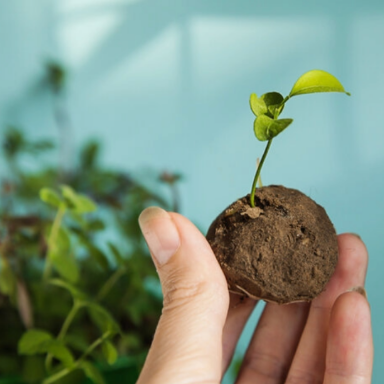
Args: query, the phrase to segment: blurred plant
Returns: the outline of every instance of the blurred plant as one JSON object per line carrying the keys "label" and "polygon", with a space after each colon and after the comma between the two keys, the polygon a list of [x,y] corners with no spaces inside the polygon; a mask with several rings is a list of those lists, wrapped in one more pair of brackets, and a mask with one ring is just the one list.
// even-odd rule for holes
{"label": "blurred plant", "polygon": [[[46,140],[30,140],[21,129],[11,126],[6,129],[2,140],[3,174],[0,179],[0,326],[3,334],[0,340],[0,375],[21,374],[25,383],[82,383],[86,376],[95,383],[104,383],[105,379],[96,366],[109,376],[113,373],[107,366],[120,367],[129,365],[130,369],[124,378],[126,383],[135,382],[151,342],[161,309],[161,296],[157,276],[137,222],[138,215],[146,206],[155,204],[170,210],[179,205],[176,183],[180,175],[160,174],[155,179],[170,186],[172,197],[168,198],[160,193],[162,188],[149,189],[125,172],[103,167],[100,162],[100,147],[97,141],[88,141],[74,158],[75,166],[65,170],[65,185],[63,185],[62,169],[52,161],[54,144]],[[59,92],[67,75],[52,67],[47,67],[52,92]]]}

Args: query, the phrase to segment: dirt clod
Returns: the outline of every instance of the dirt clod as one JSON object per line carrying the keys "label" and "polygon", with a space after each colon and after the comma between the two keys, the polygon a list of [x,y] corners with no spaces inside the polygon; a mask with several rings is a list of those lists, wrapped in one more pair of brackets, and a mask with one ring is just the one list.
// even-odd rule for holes
{"label": "dirt clod", "polygon": [[225,274],[230,291],[281,304],[300,301],[310,301],[322,292],[333,273],[338,259],[338,244],[335,230],[324,209],[298,190],[286,188],[282,186],[269,186],[257,189],[254,208],[250,207],[248,195],[236,201],[220,214],[212,224],[207,234],[207,238]]}

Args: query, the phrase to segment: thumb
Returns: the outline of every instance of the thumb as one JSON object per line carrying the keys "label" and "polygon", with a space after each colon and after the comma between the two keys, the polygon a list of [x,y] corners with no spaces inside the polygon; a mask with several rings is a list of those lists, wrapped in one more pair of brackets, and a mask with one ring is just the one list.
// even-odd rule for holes
{"label": "thumb", "polygon": [[204,237],[193,224],[179,214],[167,212],[157,207],[151,207],[142,212],[139,222],[160,277],[164,298],[163,309],[151,348],[137,384],[162,383],[173,384],[194,383],[215,384],[221,381],[222,343],[222,332],[228,308],[229,296],[225,278],[209,245]]}

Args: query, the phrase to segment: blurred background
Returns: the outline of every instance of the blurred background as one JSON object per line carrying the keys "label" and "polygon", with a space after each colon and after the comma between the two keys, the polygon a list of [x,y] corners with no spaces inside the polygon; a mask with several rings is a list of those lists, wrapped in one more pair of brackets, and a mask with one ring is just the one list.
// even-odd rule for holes
{"label": "blurred background", "polygon": [[[0,19],[0,120],[1,138],[16,140],[14,132],[35,143],[48,141],[55,144],[55,149],[45,151],[37,161],[37,154],[21,154],[17,170],[10,166],[8,147],[3,143],[3,155],[8,158],[0,164],[1,179],[12,187],[12,181],[26,189],[25,178],[16,180],[19,173],[39,172],[49,166],[55,168],[54,176],[42,178],[31,187],[33,192],[43,185],[54,187],[53,177],[67,182],[108,208],[112,193],[93,192],[92,182],[81,184],[82,174],[73,175],[83,166],[86,176],[88,163],[79,161],[92,143],[97,147],[99,170],[93,180],[112,172],[113,183],[123,188],[116,180],[126,177],[132,187],[141,188],[135,210],[153,203],[172,208],[176,202],[183,213],[205,232],[214,218],[230,203],[249,192],[255,171],[256,159],[262,155],[264,144],[257,141],[253,133],[253,115],[248,106],[249,94],[277,91],[287,96],[298,76],[311,69],[323,69],[335,75],[352,95],[334,94],[301,96],[289,101],[282,116],[293,118],[295,123],[274,142],[262,173],[263,184],[280,184],[299,189],[325,207],[338,232],[357,232],[366,243],[370,254],[367,289],[372,309],[376,361],[384,361],[384,329],[381,324],[384,314],[382,303],[384,256],[384,127],[381,115],[384,84],[384,4],[381,0],[308,2],[303,0],[250,1],[113,0],[45,0],[27,1],[16,0],[1,4]],[[238,358],[245,349],[253,327],[264,305],[259,304],[238,346]],[[384,367],[375,364],[373,382],[384,382]],[[117,230],[104,230],[104,237],[121,240]],[[26,214],[28,205],[13,207],[12,215]],[[132,204],[119,206],[131,210]],[[32,211],[39,212],[37,202]]]}

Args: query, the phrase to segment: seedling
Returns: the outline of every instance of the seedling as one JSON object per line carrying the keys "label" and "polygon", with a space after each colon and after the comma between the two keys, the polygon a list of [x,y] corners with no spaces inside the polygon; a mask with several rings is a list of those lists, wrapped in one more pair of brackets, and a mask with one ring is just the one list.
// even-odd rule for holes
{"label": "seedling", "polygon": [[284,98],[279,92],[271,92],[263,94],[259,99],[254,92],[250,97],[250,106],[252,111],[256,117],[254,121],[254,132],[257,139],[261,141],[267,141],[267,145],[265,149],[255,175],[252,186],[250,199],[251,207],[255,207],[255,194],[257,182],[259,178],[261,170],[273,140],[277,136],[289,126],[294,120],[289,118],[278,119],[283,110],[287,101],[291,98],[295,96],[314,93],[331,92],[341,92],[350,95],[344,88],[337,78],[330,74],[322,70],[312,70],[302,75],[296,82],[292,88],[288,96]]}
{"label": "seedling", "polygon": [[[322,292],[334,271],[338,260],[338,248],[336,231],[324,208],[301,192],[294,189],[276,185],[262,187],[260,179],[260,173],[273,140],[294,121],[290,118],[279,118],[288,100],[295,96],[313,93],[328,92],[340,92],[348,94],[342,85],[333,75],[321,70],[314,70],[306,73],[298,79],[286,98],[276,92],[270,92],[258,97],[253,93],[250,98],[250,106],[256,117],[254,124],[254,131],[257,139],[267,143],[253,181],[251,193],[237,200],[221,213],[209,228],[207,238],[226,277],[230,291],[253,298],[283,304],[301,301],[310,301]],[[255,195],[257,182],[260,187]]]}

